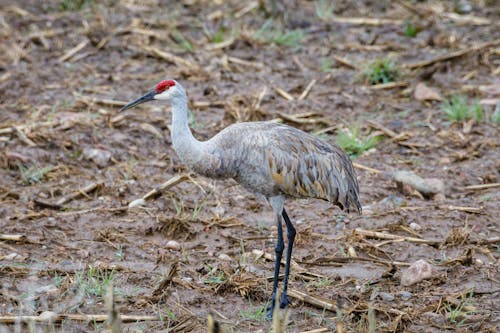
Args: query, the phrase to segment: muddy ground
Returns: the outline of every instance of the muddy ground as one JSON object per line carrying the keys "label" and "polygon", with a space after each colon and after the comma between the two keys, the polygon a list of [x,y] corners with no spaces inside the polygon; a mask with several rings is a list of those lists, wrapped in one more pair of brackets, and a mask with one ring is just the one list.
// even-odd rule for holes
{"label": "muddy ground", "polygon": [[[263,318],[271,288],[276,227],[270,205],[230,180],[215,181],[191,174],[180,162],[171,145],[169,107],[153,102],[118,115],[119,107],[149,90],[156,82],[168,78],[178,79],[188,91],[194,133],[204,140],[234,121],[277,120],[316,134],[333,143],[340,132],[358,127],[362,136],[380,136],[375,146],[353,157],[356,162],[364,215],[346,215],[326,202],[311,200],[287,201],[287,209],[298,230],[290,285],[292,302],[288,312],[288,331],[347,332],[495,332],[500,325],[499,279],[500,153],[499,122],[494,119],[499,97],[499,8],[494,1],[334,1],[233,1],[3,1],[0,11],[0,284],[0,332],[90,332],[103,330],[111,301],[122,316],[124,332],[204,332],[209,311],[230,332],[269,332],[271,324]],[[482,105],[484,119],[450,122],[442,109],[442,101],[458,93]],[[422,177],[442,180],[445,190],[426,197],[409,185],[396,184],[389,172],[408,170]],[[397,77],[371,83],[361,74],[373,60],[391,58],[397,70]],[[432,277],[410,286],[401,285],[401,276],[409,265],[422,258],[433,266]],[[139,207],[127,209],[127,205],[174,176],[189,175]],[[424,95],[414,95],[418,83],[425,83]],[[108,295],[110,284],[114,287],[114,303]],[[377,236],[364,231],[384,232]]]}

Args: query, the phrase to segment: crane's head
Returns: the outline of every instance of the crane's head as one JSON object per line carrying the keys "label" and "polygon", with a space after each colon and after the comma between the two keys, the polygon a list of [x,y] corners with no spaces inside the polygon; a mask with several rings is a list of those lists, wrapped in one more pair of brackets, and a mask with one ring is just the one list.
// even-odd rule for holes
{"label": "crane's head", "polygon": [[154,89],[137,99],[124,106],[120,111],[121,112],[143,103],[154,100],[163,100],[170,101],[175,98],[184,97],[186,96],[185,92],[183,88],[177,81],[173,80],[164,80],[155,85]]}

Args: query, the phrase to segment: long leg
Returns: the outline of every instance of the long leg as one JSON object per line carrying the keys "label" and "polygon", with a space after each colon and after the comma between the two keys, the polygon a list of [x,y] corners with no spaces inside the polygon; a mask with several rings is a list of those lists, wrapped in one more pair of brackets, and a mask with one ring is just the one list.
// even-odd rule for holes
{"label": "long leg", "polygon": [[287,214],[285,209],[283,209],[282,213],[287,229],[287,235],[288,241],[286,257],[285,273],[283,291],[281,295],[280,308],[285,308],[289,303],[287,294],[289,274],[290,272],[290,265],[293,246],[294,240],[296,233],[296,231],[294,227]]}
{"label": "long leg", "polygon": [[273,288],[271,304],[268,310],[269,310],[267,316],[269,319],[272,318],[274,307],[276,302],[276,298],[278,283],[280,267],[282,256],[284,249],[284,244],[282,224],[281,216],[277,215],[277,241],[275,249],[275,260],[274,275]]}

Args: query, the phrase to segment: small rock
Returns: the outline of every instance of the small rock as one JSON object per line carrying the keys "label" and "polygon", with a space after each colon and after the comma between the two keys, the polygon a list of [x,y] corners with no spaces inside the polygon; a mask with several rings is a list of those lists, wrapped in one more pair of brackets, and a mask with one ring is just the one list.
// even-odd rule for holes
{"label": "small rock", "polygon": [[177,251],[181,249],[181,245],[177,241],[173,240],[170,240],[166,243],[165,248],[168,249],[169,249]]}
{"label": "small rock", "polygon": [[414,94],[415,99],[422,101],[427,100],[431,100],[440,101],[443,99],[442,98],[439,93],[435,90],[429,87],[423,83],[418,83],[415,89]]}
{"label": "small rock", "polygon": [[399,184],[404,184],[410,186],[415,189],[423,195],[428,197],[432,197],[436,194],[444,192],[444,184],[442,180],[434,178],[423,178],[419,176],[412,172],[408,171],[398,170],[387,174],[391,177]]}
{"label": "small rock", "polygon": [[439,159],[439,164],[444,165],[448,165],[453,161],[448,157],[443,157]]}
{"label": "small rock", "polygon": [[431,278],[433,273],[433,268],[429,263],[422,259],[420,259],[412,264],[409,268],[403,271],[401,278],[401,285],[405,286],[409,286],[419,282],[423,280]]}
{"label": "small rock", "polygon": [[401,297],[403,300],[407,300],[411,298],[412,294],[410,292],[406,291],[402,291],[401,293]]}
{"label": "small rock", "polygon": [[231,262],[232,260],[232,259],[229,255],[222,253],[218,256],[218,259],[225,261]]}
{"label": "small rock", "polygon": [[438,193],[436,194],[432,197],[432,199],[433,201],[438,202],[444,202],[446,199],[445,195],[442,193]]}
{"label": "small rock", "polygon": [[43,321],[51,322],[57,318],[57,314],[55,312],[51,311],[43,311],[38,317]]}
{"label": "small rock", "polygon": [[441,179],[435,178],[426,178],[424,179],[427,186],[431,191],[437,194],[441,194],[444,193],[444,183]]}
{"label": "small rock", "polygon": [[420,225],[414,222],[413,222],[411,223],[410,223],[409,227],[414,230],[417,231],[419,231],[423,228]]}
{"label": "small rock", "polygon": [[134,200],[128,204],[128,208],[133,208],[139,206],[144,206],[146,203],[144,199],[141,198],[139,199]]}
{"label": "small rock", "polygon": [[379,292],[378,296],[379,295],[384,301],[390,302],[394,300],[395,299],[394,295],[390,294],[392,293],[383,292]]}
{"label": "small rock", "polygon": [[90,160],[97,164],[99,167],[103,167],[107,166],[111,158],[112,154],[108,151],[103,149],[93,148],[86,148],[83,152],[83,157],[88,160]]}

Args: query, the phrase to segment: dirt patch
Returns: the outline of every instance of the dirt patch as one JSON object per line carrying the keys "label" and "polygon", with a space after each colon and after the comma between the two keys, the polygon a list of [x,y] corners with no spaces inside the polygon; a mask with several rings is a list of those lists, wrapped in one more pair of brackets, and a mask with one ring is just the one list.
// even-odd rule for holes
{"label": "dirt patch", "polygon": [[[500,204],[499,51],[498,7],[489,1],[409,2],[293,1],[219,2],[85,1],[19,1],[0,8],[0,148],[0,331],[8,331],[25,324],[32,332],[50,325],[61,331],[101,331],[113,313],[107,295],[111,284],[114,288],[114,305],[121,315],[125,331],[204,332],[208,313],[235,332],[267,332],[271,324],[263,319],[272,284],[272,260],[276,231],[270,206],[232,181],[215,181],[193,175],[147,200],[145,205],[127,209],[127,205],[178,174],[188,173],[172,149],[169,130],[170,113],[158,102],[117,115],[118,107],[142,94],[163,78],[176,78],[187,88],[192,114],[191,127],[199,139],[207,139],[234,121],[279,120],[332,141],[343,141],[356,161],[364,215],[348,217],[324,202],[308,200],[287,201],[287,210],[298,231],[292,269],[288,331],[299,332],[313,329],[357,331],[417,332],[496,331],[499,327],[499,274],[498,257]],[[421,258],[432,265],[432,277],[407,287],[399,284],[403,270]],[[393,180],[394,171],[411,171],[422,186],[440,180],[445,188],[429,194],[410,181]],[[16,322],[22,315],[27,324]]]}

